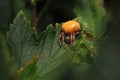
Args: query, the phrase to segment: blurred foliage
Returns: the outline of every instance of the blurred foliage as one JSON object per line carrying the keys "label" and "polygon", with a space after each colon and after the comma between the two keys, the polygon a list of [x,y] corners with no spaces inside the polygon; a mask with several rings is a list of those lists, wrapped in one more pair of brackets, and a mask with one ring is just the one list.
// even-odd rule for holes
{"label": "blurred foliage", "polygon": [[104,36],[103,35],[106,31],[106,25],[109,20],[110,14],[108,15],[106,15],[106,11],[103,5],[104,5],[104,4],[103,0],[91,0],[93,1],[87,0],[77,0],[76,3],[74,10],[75,14],[80,17],[80,22],[84,24],[82,25],[85,25],[85,29],[92,34],[97,36],[98,37]]}
{"label": "blurred foliage", "polygon": [[[0,13],[1,11],[0,16],[0,31],[6,31],[4,30],[8,29],[8,24],[10,20],[11,16],[10,18],[11,15],[10,14],[11,12],[9,4],[10,4],[8,0],[1,0],[0,5]],[[4,10],[4,11],[3,12],[3,10]]]}
{"label": "blurred foliage", "polygon": [[[5,55],[6,53],[5,49],[6,47],[3,35],[2,34],[1,32],[0,34],[0,80],[8,80],[9,78],[9,77],[8,73],[9,75],[8,71],[9,72],[7,67],[7,63],[6,59],[7,55]],[[6,56],[6,57],[5,58],[5,56]]]}
{"label": "blurred foliage", "polygon": [[[103,0],[92,0],[94,1],[86,0],[37,0],[36,7],[38,17],[40,14],[40,17],[37,28],[37,32],[31,27],[32,17],[32,11],[31,13],[32,7],[30,1],[31,0],[1,0],[0,5],[0,22],[1,20],[0,29],[0,42],[0,55],[1,59],[0,66],[0,73],[2,73],[2,75],[0,75],[0,80],[6,80],[11,77],[11,80],[16,80],[14,79],[18,76],[15,73],[16,69],[11,61],[11,57],[15,60],[18,65],[17,65],[19,68],[26,65],[27,63],[33,59],[34,55],[38,53],[40,54],[40,58],[35,66],[32,71],[34,71],[35,70],[36,72],[33,72],[34,73],[40,74],[40,79],[45,80],[80,80],[119,80],[119,64],[119,57],[117,53],[120,52],[118,49],[119,46],[115,46],[118,45],[119,41],[118,37],[119,31],[119,9],[115,4],[119,5],[119,1],[111,1],[105,0],[107,4],[103,4]],[[60,48],[57,43],[57,40],[60,32],[61,24],[56,24],[56,22],[61,23],[72,19],[76,20],[82,24],[83,34],[77,36],[76,40],[76,44],[75,47],[70,46],[65,44],[65,47]],[[94,49],[95,47],[95,52],[96,54],[96,48],[98,48],[98,44],[96,44],[96,40],[104,35],[106,31],[106,23],[107,23],[109,19],[109,15],[108,13],[106,17],[106,9],[102,5],[106,5],[107,9],[108,10],[112,10],[114,11],[112,16],[114,16],[113,19],[108,25],[111,28],[108,28],[108,33],[107,33],[110,38],[110,40],[101,42],[100,44],[104,44],[100,50],[97,60],[98,60],[96,66],[94,66],[94,63],[96,63],[96,55],[94,54]],[[8,47],[10,47],[6,44],[5,33],[9,27],[9,22],[10,24],[17,13],[18,13],[21,8],[25,14],[27,18],[30,22],[26,20],[25,16],[22,12],[18,14],[14,21],[10,26],[9,36],[8,41],[11,46],[10,50],[10,52]],[[91,33],[90,34],[89,36],[83,33],[85,32],[83,31]],[[31,68],[26,67],[27,71],[29,72]],[[88,38],[91,38],[92,36],[92,41],[88,41]],[[114,4],[111,9],[111,5],[108,4]],[[113,41],[117,42],[115,43],[117,44],[113,44]],[[54,25],[47,25],[51,23]],[[94,57],[91,57],[91,53]],[[117,37],[112,37],[114,35]],[[12,66],[10,67],[8,69],[8,66]],[[36,67],[37,65],[37,71],[36,71]],[[13,53],[15,54],[11,54],[11,52]],[[114,26],[114,28],[111,27]]]}

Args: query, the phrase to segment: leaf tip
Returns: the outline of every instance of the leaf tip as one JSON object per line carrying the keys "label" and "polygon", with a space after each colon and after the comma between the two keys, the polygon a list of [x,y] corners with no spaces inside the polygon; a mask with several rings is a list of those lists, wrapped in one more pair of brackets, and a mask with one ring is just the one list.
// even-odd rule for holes
{"label": "leaf tip", "polygon": [[23,14],[24,16],[24,13],[21,9],[18,14]]}

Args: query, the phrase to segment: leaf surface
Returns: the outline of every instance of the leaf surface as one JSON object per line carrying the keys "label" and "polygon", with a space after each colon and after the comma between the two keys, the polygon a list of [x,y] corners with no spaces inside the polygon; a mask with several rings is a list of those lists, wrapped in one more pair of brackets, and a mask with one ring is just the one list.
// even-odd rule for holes
{"label": "leaf surface", "polygon": [[45,78],[44,76],[48,74],[64,64],[65,63],[71,62],[72,57],[71,59],[72,54],[68,52],[67,51],[65,48],[59,46],[58,40],[59,38],[61,28],[61,24],[56,24],[55,28],[52,24],[51,26],[51,24],[47,26],[47,28],[44,32],[39,35],[35,35],[34,29],[31,27],[30,23],[25,17],[23,12],[21,10],[17,15],[15,19],[14,20],[13,24],[10,25],[10,29],[7,36],[8,40],[9,43],[13,50],[14,56],[17,63],[19,67],[25,66],[33,57],[36,53],[39,53],[40,56],[38,61],[37,64],[37,65],[39,69],[37,72],[40,74],[40,77],[44,77]]}
{"label": "leaf surface", "polygon": [[19,66],[19,67],[25,65],[26,62],[29,62],[27,61],[31,59],[31,58],[37,51],[35,47],[36,47],[34,44],[34,36],[33,38],[34,33],[33,33],[34,31],[31,26],[29,21],[27,21],[25,17],[23,12],[21,10],[17,15],[15,19],[14,20],[13,24],[10,25],[10,29],[7,36],[8,36],[8,41],[13,50],[14,55],[15,59]]}

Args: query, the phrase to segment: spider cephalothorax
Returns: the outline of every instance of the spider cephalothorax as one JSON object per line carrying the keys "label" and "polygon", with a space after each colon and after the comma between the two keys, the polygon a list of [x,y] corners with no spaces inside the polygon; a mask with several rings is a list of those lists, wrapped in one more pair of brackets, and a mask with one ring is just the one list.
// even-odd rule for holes
{"label": "spider cephalothorax", "polygon": [[81,28],[80,29],[80,25],[77,21],[73,20],[69,20],[71,21],[68,21],[64,23],[63,23],[60,35],[59,40],[63,41],[67,43],[71,43],[75,41],[75,37],[78,33],[79,35],[79,32]]}

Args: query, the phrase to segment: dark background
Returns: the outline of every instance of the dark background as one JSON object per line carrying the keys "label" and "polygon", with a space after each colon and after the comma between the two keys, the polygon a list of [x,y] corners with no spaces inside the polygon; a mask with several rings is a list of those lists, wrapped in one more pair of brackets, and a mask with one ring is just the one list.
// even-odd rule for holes
{"label": "dark background", "polygon": [[99,58],[98,62],[99,61],[98,65],[99,69],[99,76],[100,76],[98,80],[120,80],[120,0],[105,0],[105,5],[108,11],[111,11],[109,12],[113,14],[111,16],[111,20],[108,24],[108,26],[107,31],[105,35],[106,35],[106,39],[102,44],[100,52],[101,51]]}

